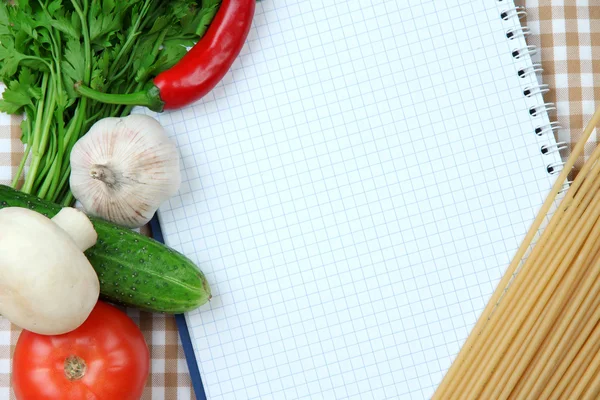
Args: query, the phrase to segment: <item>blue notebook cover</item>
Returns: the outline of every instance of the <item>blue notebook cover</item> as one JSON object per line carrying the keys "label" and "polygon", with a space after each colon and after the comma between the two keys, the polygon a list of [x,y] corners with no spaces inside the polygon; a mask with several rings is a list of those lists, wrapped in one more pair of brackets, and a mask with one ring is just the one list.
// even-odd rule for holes
{"label": "blue notebook cover", "polygon": [[[184,314],[177,314],[175,317],[180,337],[186,358],[187,363],[195,394],[198,400],[207,400],[198,366],[196,360],[186,320]],[[154,239],[164,244],[164,240],[157,215],[155,215],[150,223],[151,228]]]}

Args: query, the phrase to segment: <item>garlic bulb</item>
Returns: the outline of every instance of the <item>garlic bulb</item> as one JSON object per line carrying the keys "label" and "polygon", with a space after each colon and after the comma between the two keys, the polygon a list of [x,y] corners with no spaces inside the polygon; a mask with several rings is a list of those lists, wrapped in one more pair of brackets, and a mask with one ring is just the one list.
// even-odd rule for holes
{"label": "garlic bulb", "polygon": [[154,118],[139,114],[132,114],[123,118],[104,118],[95,123],[91,128],[73,147],[70,157],[71,168],[70,185],[73,194],[88,214],[99,217],[125,227],[136,228],[146,224],[152,217],[160,205],[178,191],[181,183],[180,160],[176,146],[171,142],[162,126]]}

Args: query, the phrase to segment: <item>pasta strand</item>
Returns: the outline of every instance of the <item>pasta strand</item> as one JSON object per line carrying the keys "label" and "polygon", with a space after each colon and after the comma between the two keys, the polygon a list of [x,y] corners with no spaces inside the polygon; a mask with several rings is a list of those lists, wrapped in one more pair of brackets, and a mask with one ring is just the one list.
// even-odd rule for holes
{"label": "pasta strand", "polygon": [[[600,156],[600,145],[584,164],[536,243],[533,242],[555,201],[575,162],[581,155],[588,138],[600,122],[600,107],[598,107],[566,162],[515,255],[463,346],[432,397],[435,400],[487,398],[534,398],[539,392],[544,399],[560,384],[561,389],[571,389],[561,382],[562,376],[576,376],[581,372],[582,379],[594,378],[589,386],[585,380],[573,386],[573,392],[592,397],[600,392],[600,372],[596,368],[600,363],[595,356],[584,370],[583,365],[590,357],[576,357],[579,350],[584,346],[595,325],[594,318],[600,318],[600,308],[594,303],[600,292],[598,285],[600,240],[595,237],[600,227],[600,182],[598,160]],[[571,362],[582,363],[571,367]],[[548,365],[557,366],[556,372]],[[535,350],[543,351],[539,356]],[[531,247],[531,253],[524,257]]]}
{"label": "pasta strand", "polygon": [[[470,379],[466,392],[468,398],[477,398],[480,394],[484,384],[498,364],[502,356],[511,357],[516,356],[509,347],[516,340],[523,340],[522,336],[527,334],[543,310],[556,288],[564,277],[568,269],[588,235],[600,215],[600,195],[592,201],[593,207],[587,208],[575,228],[581,235],[569,235],[559,249],[557,257],[551,261],[550,267],[541,271],[541,275],[532,290],[526,292],[525,299],[520,305],[515,305],[516,313],[509,312],[504,314],[504,322],[508,324],[508,329],[501,334],[496,336],[491,332],[486,332],[489,339],[496,342],[489,349],[490,356],[485,352],[481,352],[475,362],[480,368],[474,372],[478,375],[477,379]],[[559,310],[551,310],[549,316],[553,322],[557,315]],[[522,293],[517,286],[512,293]],[[539,269],[539,265],[537,269],[532,267],[532,271]],[[481,359],[487,356],[487,361]]]}
{"label": "pasta strand", "polygon": [[[556,390],[557,394],[562,395],[563,398],[570,398],[579,399],[600,365],[600,354],[598,351],[600,348],[600,324],[597,324],[592,333],[565,374],[561,379],[561,383],[569,383],[565,387],[564,391],[560,391]],[[573,371],[572,374],[568,372]]]}

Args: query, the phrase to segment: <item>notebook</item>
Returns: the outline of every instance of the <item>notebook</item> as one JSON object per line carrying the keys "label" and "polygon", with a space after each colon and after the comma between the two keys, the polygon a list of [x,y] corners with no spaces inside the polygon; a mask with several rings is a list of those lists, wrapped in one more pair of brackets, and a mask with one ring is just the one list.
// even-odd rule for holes
{"label": "notebook", "polygon": [[508,0],[326,0],[315,2],[292,0],[261,0],[245,47],[226,78],[204,99],[185,109],[154,115],[166,128],[182,154],[183,183],[179,193],[159,209],[158,218],[164,241],[196,262],[205,273],[213,292],[211,303],[178,318],[198,398],[210,399],[424,399],[431,396],[484,308],[561,169],[561,159],[543,94],[548,88],[542,85],[531,57],[535,49],[527,44],[523,10]]}

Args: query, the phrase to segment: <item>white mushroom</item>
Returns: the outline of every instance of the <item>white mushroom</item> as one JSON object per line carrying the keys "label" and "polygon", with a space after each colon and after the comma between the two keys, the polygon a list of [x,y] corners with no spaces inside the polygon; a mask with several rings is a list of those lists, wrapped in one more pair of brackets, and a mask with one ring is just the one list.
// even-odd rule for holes
{"label": "white mushroom", "polygon": [[54,335],[66,333],[77,328],[86,320],[99,298],[99,282],[96,273],[83,252],[96,243],[97,235],[92,224],[85,214],[73,208],[64,208],[51,220],[39,213],[25,208],[9,207],[0,210],[0,313],[14,324],[24,329],[40,334]]}

